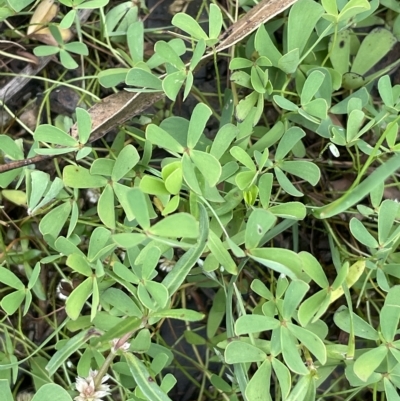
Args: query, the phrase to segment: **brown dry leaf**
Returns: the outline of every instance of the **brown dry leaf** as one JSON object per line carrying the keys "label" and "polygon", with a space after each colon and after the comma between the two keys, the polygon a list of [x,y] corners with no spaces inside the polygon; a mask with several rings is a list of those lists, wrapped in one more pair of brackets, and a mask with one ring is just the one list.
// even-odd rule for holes
{"label": "brown dry leaf", "polygon": [[173,15],[174,15],[182,11],[187,4],[191,2],[187,0],[174,0],[170,5],[168,8],[168,12]]}
{"label": "brown dry leaf", "polygon": [[216,52],[219,52],[232,46],[256,30],[261,24],[265,23],[288,8],[298,0],[264,0],[259,3],[248,12],[240,19],[231,26],[220,38],[221,41],[216,48]]}
{"label": "brown dry leaf", "polygon": [[[49,29],[49,28],[45,27],[37,31],[33,34],[30,37],[36,40],[49,45],[58,46],[58,44],[51,33]],[[60,32],[62,38],[64,42],[68,42],[73,36],[71,30],[58,28]]]}
{"label": "brown dry leaf", "polygon": [[30,23],[27,30],[27,34],[28,36],[38,31],[45,25],[49,22],[53,20],[53,19],[57,14],[58,9],[58,5],[54,4],[54,0],[43,0],[37,7],[34,13],[31,18]]}
{"label": "brown dry leaf", "polygon": [[16,52],[18,56],[23,57],[26,62],[31,63],[37,65],[39,64],[39,58],[34,55],[26,51],[18,51]]}

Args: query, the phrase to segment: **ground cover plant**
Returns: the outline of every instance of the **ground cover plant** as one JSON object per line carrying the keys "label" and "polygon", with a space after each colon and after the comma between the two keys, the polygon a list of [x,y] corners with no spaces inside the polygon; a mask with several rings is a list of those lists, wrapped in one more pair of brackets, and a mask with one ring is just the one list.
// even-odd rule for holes
{"label": "ground cover plant", "polygon": [[275,0],[231,2],[117,2],[112,0],[60,1],[7,0],[0,3],[1,38],[0,237],[0,401],[167,400],[400,400],[400,306],[399,143],[398,136],[400,102],[399,65],[400,5],[396,0]]}

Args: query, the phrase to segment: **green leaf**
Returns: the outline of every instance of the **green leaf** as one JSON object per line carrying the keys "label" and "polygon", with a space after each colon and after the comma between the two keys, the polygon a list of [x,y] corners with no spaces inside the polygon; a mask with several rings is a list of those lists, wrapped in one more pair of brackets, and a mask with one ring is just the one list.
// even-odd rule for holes
{"label": "green leaf", "polygon": [[140,157],[136,149],[133,145],[126,145],[121,151],[118,156],[112,171],[111,179],[114,181],[118,181],[124,177],[139,161]]}
{"label": "green leaf", "polygon": [[230,70],[234,70],[241,69],[250,68],[253,66],[253,62],[246,58],[236,57],[230,60],[229,67]]}
{"label": "green leaf", "polygon": [[310,386],[313,382],[311,381],[315,380],[309,375],[311,374],[308,374],[302,377],[301,377],[292,390],[286,401],[298,401],[309,400],[314,399],[314,397],[310,398],[307,398],[307,394],[309,390]]}
{"label": "green leaf", "polygon": [[143,328],[142,319],[134,316],[128,317],[119,322],[115,325],[107,332],[100,337],[93,340],[93,345],[100,343],[100,342],[104,344],[114,339],[115,338],[119,338],[129,332],[137,332],[139,328]]}
{"label": "green leaf", "polygon": [[215,137],[211,145],[210,154],[214,156],[215,158],[220,159],[225,153],[234,139],[236,138],[239,132],[238,128],[234,125],[229,123],[220,128]]}
{"label": "green leaf", "polygon": [[297,127],[290,127],[284,134],[280,140],[275,155],[275,160],[283,160],[286,156],[295,146],[306,134],[301,128]]}
{"label": "green leaf", "polygon": [[[272,206],[267,209],[276,216],[281,218],[299,220],[303,220],[307,213],[304,203],[292,201],[294,202],[287,202],[280,205]],[[259,183],[260,189],[260,199],[261,197],[261,183]]]}
{"label": "green leaf", "polygon": [[[90,114],[85,109],[78,107],[75,110],[77,121],[78,134],[79,138],[79,142],[82,144],[86,144],[89,139],[92,129],[92,123]],[[78,151],[81,152],[83,151],[83,149],[89,149],[87,148],[82,148]]]}
{"label": "green leaf", "polygon": [[182,164],[183,176],[186,183],[191,190],[197,194],[201,194],[202,192],[200,188],[198,180],[196,174],[195,167],[188,154],[184,152],[182,160]]}
{"label": "green leaf", "polygon": [[169,290],[170,295],[176,292],[180,286],[184,281],[190,270],[200,257],[206,246],[207,239],[209,234],[209,221],[207,213],[203,205],[199,203],[198,205],[199,209],[199,236],[196,244],[191,248],[182,256],[179,259],[174,267],[167,275],[162,282]]}
{"label": "green leaf", "polygon": [[387,354],[389,349],[385,345],[381,345],[378,347],[370,350],[363,354],[358,358],[356,360],[354,364],[354,372],[362,381],[367,381],[370,376],[381,363]]}
{"label": "green leaf", "polygon": [[236,119],[240,122],[244,121],[249,114],[256,103],[258,99],[258,93],[256,92],[252,92],[243,99],[241,100],[240,101],[236,108]]}
{"label": "green leaf", "polygon": [[119,234],[114,234],[112,237],[113,241],[120,247],[127,249],[134,247],[140,244],[145,241],[146,237],[144,234],[138,233],[123,233]]}
{"label": "green leaf", "polygon": [[54,126],[47,124],[42,124],[44,125],[39,125],[34,134],[34,138],[35,140],[53,144],[56,144],[61,146],[76,147],[78,146],[78,141],[73,138],[69,135],[60,129]]}
{"label": "green leaf", "polygon": [[97,207],[97,211],[100,219],[105,226],[111,229],[115,229],[116,224],[115,217],[114,193],[111,185],[107,184],[104,189],[98,201]]}
{"label": "green leaf", "polygon": [[10,293],[2,298],[1,302],[1,306],[4,311],[5,311],[7,315],[11,315],[15,313],[21,305],[25,297],[26,294],[25,289],[19,289],[15,291]]}
{"label": "green leaf", "polygon": [[302,261],[302,268],[308,275],[312,280],[322,288],[326,288],[330,285],[326,276],[323,268],[316,258],[312,254],[304,251],[299,253],[299,255]]}
{"label": "green leaf", "polygon": [[57,46],[48,45],[44,46],[43,45],[41,46],[36,46],[33,50],[33,52],[36,56],[41,57],[45,57],[56,54],[60,52],[60,48]]}
{"label": "green leaf", "polygon": [[240,171],[235,177],[235,181],[238,188],[238,189],[243,190],[249,190],[255,181],[257,175],[257,171]]}
{"label": "green leaf", "polygon": [[[157,282],[145,280],[143,286],[151,297],[151,299],[155,304],[157,310],[161,308],[165,308],[169,298],[168,289],[162,284]],[[143,304],[150,309],[154,309],[149,305]],[[142,301],[140,290],[138,292],[139,297]],[[140,289],[141,282],[139,285],[139,289]]]}
{"label": "green leaf", "polygon": [[207,35],[194,18],[193,18],[187,14],[183,13],[177,13],[172,19],[172,24],[188,34],[193,38],[198,40],[201,39],[207,40],[208,36]]}
{"label": "green leaf", "polygon": [[392,401],[400,401],[400,397],[398,391],[389,380],[387,377],[383,377],[386,399]]}
{"label": "green leaf", "polygon": [[[303,110],[309,115],[313,117],[315,117],[321,120],[325,120],[327,117],[328,108],[328,104],[326,100],[324,99],[319,98],[311,101],[303,106]],[[311,121],[315,120],[307,116],[303,113],[301,109],[300,108],[299,113]]]}
{"label": "green leaf", "polygon": [[90,238],[88,250],[88,261],[93,262],[100,258],[100,256],[104,250],[109,242],[111,237],[111,232],[103,227],[96,227],[92,232]]}
{"label": "green leaf", "polygon": [[77,272],[87,277],[90,277],[93,273],[92,268],[88,262],[86,257],[80,254],[76,254],[74,253],[69,255],[67,259],[66,264],[68,266],[76,272]]}
{"label": "green leaf", "polygon": [[271,401],[271,396],[269,391],[270,387],[271,369],[271,363],[269,360],[265,360],[253,375],[246,387],[245,393],[248,400],[257,401]]}
{"label": "green leaf", "polygon": [[145,195],[143,193],[140,189],[136,188],[132,188],[130,192],[130,198],[131,196],[130,204],[135,215],[135,217],[139,224],[144,230],[148,230],[150,227],[150,219],[148,207]]}
{"label": "green leaf", "polygon": [[275,175],[277,179],[278,182],[284,191],[285,191],[290,195],[298,197],[303,196],[303,193],[297,190],[297,189],[290,181],[280,168],[276,167],[274,169]]}
{"label": "green leaf", "polygon": [[158,55],[162,57],[165,62],[167,62],[179,70],[183,70],[185,69],[185,65],[179,56],[175,51],[167,42],[161,40],[156,42],[155,47],[155,51]]}
{"label": "green leaf", "polygon": [[69,165],[64,168],[63,173],[63,179],[64,185],[68,186],[72,188],[97,188],[106,186],[108,181],[105,177],[91,175],[89,171],[81,166],[77,166]]}
{"label": "green leaf", "polygon": [[129,70],[128,68],[113,68],[111,69],[103,70],[98,73],[97,77],[101,85],[106,88],[110,88],[116,86],[121,83],[125,81],[127,74]]}
{"label": "green leaf", "polygon": [[[14,399],[11,392],[9,381],[6,379],[0,379],[0,396],[3,401],[14,401]],[[71,401],[71,397],[70,399],[67,401]]]}
{"label": "green leaf", "polygon": [[209,21],[209,37],[212,39],[216,39],[220,36],[223,20],[222,14],[220,9],[217,5],[213,4],[210,4]]}
{"label": "green leaf", "polygon": [[307,326],[310,322],[314,323],[326,312],[331,302],[331,298],[327,288],[314,294],[308,298],[300,305],[298,313],[298,318],[300,323],[303,327]]}
{"label": "green leaf", "polygon": [[[139,187],[144,193],[162,196],[163,195],[169,195],[170,193],[166,188],[164,182],[160,179],[156,177],[147,175],[144,175],[140,182]],[[119,198],[119,194],[118,194],[115,186],[114,184],[114,189],[121,203],[121,199]],[[128,190],[130,188],[123,186],[120,187],[125,188]],[[131,218],[128,218],[131,220],[135,217]],[[124,206],[124,210],[126,211],[125,208]]]}
{"label": "green leaf", "polygon": [[207,316],[207,323],[206,328],[207,334],[207,338],[211,339],[216,335],[219,330],[220,326],[225,315],[226,307],[226,297],[224,292],[221,287],[216,293],[213,299],[213,302]]}
{"label": "green leaf", "polygon": [[280,326],[280,322],[277,320],[267,316],[257,315],[243,315],[238,318],[235,323],[235,331],[236,335],[240,336],[246,334],[256,333],[260,333],[265,331],[274,330]]}
{"label": "green leaf", "polygon": [[[156,76],[143,68],[139,67],[135,67],[130,69],[126,75],[125,82],[128,85],[134,86],[136,87],[153,89],[158,91],[162,91],[162,83],[161,79]],[[124,72],[119,73],[119,77]]]}
{"label": "green leaf", "polygon": [[237,160],[249,169],[249,170],[254,171],[256,170],[256,166],[254,162],[247,152],[241,148],[237,146],[235,146],[230,149],[230,154]]}
{"label": "green leaf", "polygon": [[163,318],[161,319],[168,318],[175,319],[179,320],[195,322],[204,319],[205,315],[196,311],[187,309],[182,309],[178,308],[176,309],[170,309],[159,311],[153,312],[149,315],[154,318]]}
{"label": "green leaf", "polygon": [[154,401],[172,401],[161,389],[156,382],[151,376],[149,372],[144,363],[131,353],[125,353],[124,355],[126,359],[128,365],[133,378],[143,394],[148,399]]}
{"label": "green leaf", "polygon": [[[378,332],[368,323],[360,317],[353,312],[352,313],[354,335],[358,337],[376,341],[380,338],[379,337]],[[337,326],[342,330],[348,333],[352,332],[351,331],[351,327],[350,312],[347,307],[342,306],[334,313],[334,321]]]}
{"label": "green leaf", "polygon": [[80,284],[80,285],[73,290],[66,301],[66,310],[67,314],[72,320],[76,320],[80,315],[83,307],[86,301],[92,293],[93,281],[93,277],[89,277]]}
{"label": "green leaf", "polygon": [[312,332],[306,329],[288,322],[287,323],[287,327],[291,332],[311,353],[315,355],[318,360],[321,364],[321,365],[325,365],[327,360],[327,352],[324,344],[318,336]]}
{"label": "green leaf", "polygon": [[72,399],[68,392],[62,387],[56,384],[52,383],[47,383],[40,387],[36,393],[30,401],[54,401],[55,399],[58,401],[72,401]]}
{"label": "green leaf", "polygon": [[[198,43],[196,45],[190,62],[189,71],[191,73],[197,66],[205,52],[206,48],[206,44],[204,40],[200,39]],[[190,74],[188,73],[188,78]],[[193,73],[192,76],[193,78]]]}
{"label": "green leaf", "polygon": [[383,164],[378,167],[362,182],[355,187],[347,191],[343,196],[327,205],[319,208],[314,209],[313,215],[319,219],[325,219],[343,212],[347,210],[366,196],[373,191],[373,189],[383,182],[400,168],[400,155],[394,155]]}
{"label": "green leaf", "polygon": [[[337,33],[337,37],[332,36],[332,41],[330,51],[330,58],[332,65],[335,70],[341,74],[343,74],[349,71],[349,65],[351,45],[351,34],[350,30],[342,30]],[[336,4],[335,2],[331,2],[332,4]],[[327,1],[330,2],[330,0]]]}
{"label": "green leaf", "polygon": [[227,272],[234,275],[238,274],[238,269],[234,261],[229,253],[218,236],[211,230],[209,232],[209,236],[207,244],[209,249],[220,264]]}
{"label": "green leaf", "polygon": [[396,334],[400,316],[400,286],[396,285],[390,289],[386,297],[384,306],[381,310],[380,316],[380,320],[381,332],[386,341],[390,343],[393,341]]}
{"label": "green leaf", "polygon": [[281,392],[285,398],[289,395],[290,390],[291,386],[291,377],[289,369],[278,359],[273,357],[272,362],[272,366],[277,377],[279,382]]}
{"label": "green leaf", "polygon": [[246,249],[256,248],[261,240],[264,236],[273,226],[276,222],[276,217],[269,211],[261,209],[254,209],[250,215],[246,226],[245,235],[245,245]]}
{"label": "green leaf", "polygon": [[39,229],[43,236],[47,234],[51,236],[55,239],[59,234],[67,219],[70,214],[72,208],[70,202],[65,202],[58,206],[53,209],[43,217],[39,224]]}
{"label": "green leaf", "polygon": [[369,91],[365,88],[361,88],[353,93],[337,104],[331,107],[330,112],[334,114],[347,114],[348,112],[348,108],[349,102],[353,99],[361,100],[361,107],[363,107],[369,102],[370,96]]}
{"label": "green leaf", "polygon": [[390,235],[392,231],[397,217],[400,209],[399,203],[389,199],[385,199],[381,204],[379,208],[378,215],[378,235],[379,243],[382,245],[390,239]]}
{"label": "green leaf", "polygon": [[385,75],[379,79],[378,84],[378,88],[379,94],[384,103],[387,107],[393,107],[394,103],[393,92],[391,83],[389,75]]}
{"label": "green leaf", "polygon": [[30,172],[29,177],[30,179],[30,183],[27,182],[27,195],[29,196],[28,203],[29,209],[34,209],[38,204],[40,200],[46,191],[50,180],[50,178],[48,174],[38,170],[34,170]]}
{"label": "green leaf", "polygon": [[24,284],[20,281],[20,280],[12,271],[1,266],[0,267],[0,282],[8,286],[18,290],[24,290],[25,288]]}
{"label": "green leaf", "polygon": [[159,147],[163,148],[172,152],[180,153],[184,153],[184,147],[174,138],[167,132],[161,128],[153,124],[149,124],[146,129],[146,138],[151,142]]}
{"label": "green leaf", "polygon": [[195,218],[191,215],[187,213],[178,213],[173,215],[165,217],[150,228],[148,232],[153,235],[176,238],[186,237],[187,238],[198,238],[199,234],[199,229],[198,224]]}
{"label": "green leaf", "polygon": [[346,133],[346,139],[349,143],[355,140],[360,137],[359,131],[363,123],[365,116],[365,114],[360,110],[352,110],[349,115],[348,117]]}
{"label": "green leaf", "polygon": [[324,80],[325,76],[323,73],[317,70],[313,70],[307,78],[301,92],[301,104],[304,105],[310,102],[317,92],[321,86]]}
{"label": "green leaf", "polygon": [[[68,341],[63,344],[62,348],[57,351],[51,358],[46,367],[46,369],[48,372],[49,376],[53,376],[60,366],[68,361],[69,357],[85,344],[89,339],[98,335],[98,332],[91,327],[91,328],[82,331],[68,340]],[[54,396],[52,400],[54,401]]]}
{"label": "green leaf", "polygon": [[302,264],[300,259],[298,255],[294,252],[286,249],[278,248],[256,248],[249,251],[248,256],[258,262],[265,266],[285,275],[292,279],[295,279],[301,275]]}
{"label": "green leaf", "polygon": [[225,350],[225,359],[226,363],[231,364],[239,363],[258,362],[262,362],[266,360],[267,356],[265,352],[258,348],[253,345],[238,340],[234,340],[228,344]]}
{"label": "green leaf", "polygon": [[282,55],[276,47],[270,36],[267,31],[264,24],[260,24],[255,36],[254,46],[260,56],[264,57],[268,57],[274,67],[278,67],[278,63]]}
{"label": "green leaf", "polygon": [[138,62],[143,61],[144,47],[144,26],[143,21],[135,21],[129,25],[126,33],[127,43],[128,41],[129,52],[134,63]]}
{"label": "green leaf", "polygon": [[126,294],[122,290],[115,288],[111,287],[102,293],[101,300],[101,304],[105,303],[109,304],[117,309],[127,316],[134,316],[141,317],[141,313],[140,310],[132,299]]}
{"label": "green leaf", "polygon": [[[288,52],[297,49],[300,54],[302,53],[309,39],[311,34],[314,30],[318,21],[325,11],[322,6],[314,1],[310,0],[300,0],[295,2],[291,8],[289,13],[288,26],[288,31],[287,44]],[[307,16],[307,18],[303,17]]]}
{"label": "green leaf", "polygon": [[194,150],[190,150],[190,158],[194,164],[199,170],[206,180],[210,187],[214,187],[218,182],[220,178],[222,170],[221,166],[218,160],[211,154],[200,151]]}
{"label": "green leaf", "polygon": [[85,43],[74,41],[76,42],[67,43],[64,45],[64,49],[69,52],[80,55],[84,56],[88,56],[89,53],[87,45]]}
{"label": "green leaf", "polygon": [[256,92],[262,94],[266,93],[266,89],[265,87],[268,81],[268,70],[263,71],[260,67],[256,66],[252,66],[251,71],[251,83],[253,87]]}
{"label": "green leaf", "polygon": [[24,158],[24,154],[23,151],[20,146],[18,146],[16,142],[6,135],[0,135],[0,148],[2,152],[11,159],[14,160],[20,160]]}
{"label": "green leaf", "polygon": [[311,162],[302,160],[296,161],[283,161],[279,163],[279,167],[284,171],[291,174],[299,177],[305,180],[314,186],[318,183],[321,175],[319,167],[315,164]]}
{"label": "green leaf", "polygon": [[363,40],[351,67],[351,72],[361,75],[363,75],[367,72],[381,60],[392,48],[397,42],[396,37],[387,29],[379,27],[372,30]]}
{"label": "green leaf", "polygon": [[294,74],[296,71],[300,61],[299,50],[298,48],[295,48],[281,57],[278,62],[278,68],[280,69],[287,74]]}
{"label": "green leaf", "polygon": [[372,248],[376,248],[376,250],[379,246],[379,245],[377,241],[368,231],[361,221],[356,218],[353,217],[350,222],[350,230],[353,236],[360,242],[366,246]]}
{"label": "green leaf", "polygon": [[67,69],[75,69],[79,66],[72,56],[65,50],[64,49],[60,49],[59,54],[61,64]]}
{"label": "green leaf", "polygon": [[371,6],[367,0],[351,0],[347,2],[347,3],[342,9],[339,15],[338,22],[341,21],[347,20],[357,15],[358,14],[370,9]]}
{"label": "green leaf", "polygon": [[193,110],[190,120],[187,138],[187,144],[188,148],[193,149],[196,145],[204,131],[206,124],[212,113],[212,110],[206,105],[202,103],[198,103]]}
{"label": "green leaf", "polygon": [[186,73],[187,72],[181,70],[177,71],[167,75],[162,82],[162,87],[166,95],[170,100],[175,101],[178,94],[186,78]]}
{"label": "green leaf", "polygon": [[292,372],[297,373],[301,375],[306,375],[308,372],[303,360],[301,359],[295,338],[291,332],[290,332],[286,326],[282,326],[280,330],[281,338],[281,343],[283,358],[286,364]]}
{"label": "green leaf", "polygon": [[285,296],[283,301],[282,310],[282,316],[286,321],[290,321],[300,303],[308,291],[310,287],[308,284],[303,281],[299,280],[293,280],[289,285],[285,293]]}

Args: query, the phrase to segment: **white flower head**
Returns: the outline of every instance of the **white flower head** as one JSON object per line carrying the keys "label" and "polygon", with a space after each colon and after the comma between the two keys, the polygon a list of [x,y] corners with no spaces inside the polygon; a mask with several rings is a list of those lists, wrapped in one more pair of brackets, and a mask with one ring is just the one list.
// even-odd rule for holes
{"label": "white flower head", "polygon": [[110,394],[110,389],[109,385],[105,384],[109,377],[108,375],[104,375],[101,380],[101,384],[96,387],[94,381],[98,372],[90,369],[88,378],[77,377],[76,382],[76,389],[81,394],[73,399],[76,401],[103,401],[102,398]]}
{"label": "white flower head", "polygon": [[126,352],[128,351],[130,347],[130,343],[126,342],[122,343],[124,344],[119,345],[120,339],[117,338],[112,340],[112,352],[115,353],[119,350],[123,351],[121,352]]}

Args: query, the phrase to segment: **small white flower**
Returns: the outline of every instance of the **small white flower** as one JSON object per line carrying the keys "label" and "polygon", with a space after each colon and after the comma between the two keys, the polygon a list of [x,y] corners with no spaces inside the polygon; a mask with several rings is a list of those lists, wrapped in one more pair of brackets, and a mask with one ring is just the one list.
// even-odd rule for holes
{"label": "small white flower", "polygon": [[335,144],[331,143],[329,145],[329,149],[333,156],[335,157],[339,157],[340,155],[340,153],[338,149]]}
{"label": "small white flower", "polygon": [[94,380],[98,372],[95,369],[94,371],[90,369],[88,378],[77,377],[76,382],[76,389],[81,394],[73,399],[76,401],[102,401],[102,398],[110,394],[110,389],[109,385],[105,384],[109,377],[108,375],[104,375],[101,380],[101,384],[96,387],[95,386]]}
{"label": "small white flower", "polygon": [[117,338],[112,340],[112,352],[115,353],[119,350],[123,351],[121,352],[126,352],[128,351],[130,347],[130,343],[126,342],[121,345],[118,345],[120,339]]}
{"label": "small white flower", "polygon": [[159,266],[160,270],[166,272],[170,272],[173,268],[175,266],[176,262],[175,260],[170,260],[166,258],[160,258],[159,262]]}

